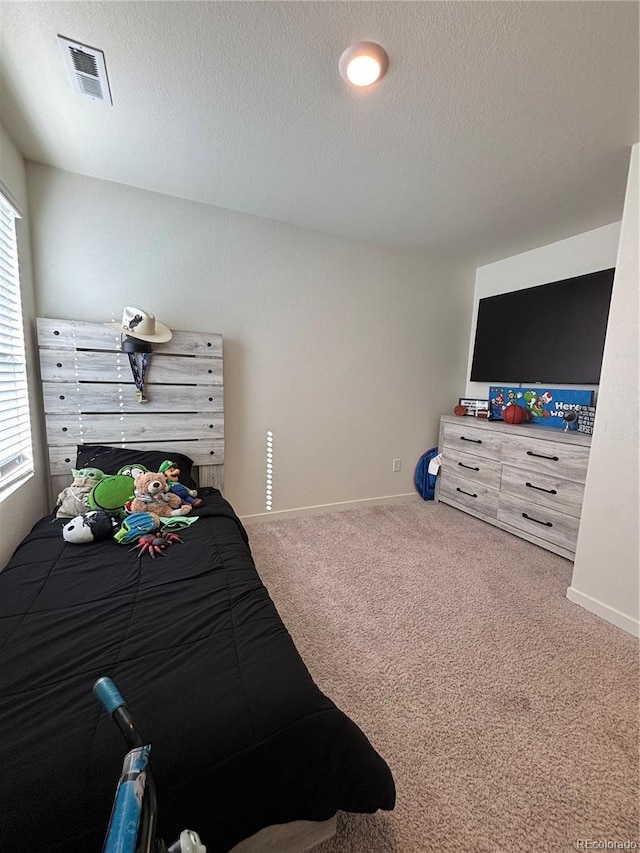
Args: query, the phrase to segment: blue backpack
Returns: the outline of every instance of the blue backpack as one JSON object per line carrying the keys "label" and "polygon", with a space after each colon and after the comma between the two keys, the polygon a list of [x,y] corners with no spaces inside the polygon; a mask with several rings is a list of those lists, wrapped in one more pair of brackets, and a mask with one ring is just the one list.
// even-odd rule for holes
{"label": "blue backpack", "polygon": [[438,449],[436,446],[423,454],[418,461],[415,471],[414,478],[414,483],[418,492],[424,500],[434,500],[436,480],[436,475],[428,473],[429,462],[438,454]]}

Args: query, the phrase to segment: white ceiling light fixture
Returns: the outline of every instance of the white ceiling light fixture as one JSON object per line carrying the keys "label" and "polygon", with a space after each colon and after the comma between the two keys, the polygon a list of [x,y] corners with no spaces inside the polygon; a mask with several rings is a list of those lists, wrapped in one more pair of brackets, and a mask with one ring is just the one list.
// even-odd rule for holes
{"label": "white ceiling light fixture", "polygon": [[384,76],[389,66],[389,59],[385,50],[378,43],[362,41],[354,44],[347,48],[342,54],[339,61],[339,70],[341,75],[347,82],[359,87],[366,87],[372,85]]}

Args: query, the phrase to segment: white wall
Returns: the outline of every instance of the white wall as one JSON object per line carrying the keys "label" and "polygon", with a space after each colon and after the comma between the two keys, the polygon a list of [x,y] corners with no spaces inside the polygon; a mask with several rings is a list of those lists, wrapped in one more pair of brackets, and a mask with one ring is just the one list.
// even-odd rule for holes
{"label": "white wall", "polygon": [[[469,345],[467,376],[470,376],[476,330],[479,299],[564,279],[615,266],[620,233],[620,221],[600,228],[477,268]],[[489,384],[467,381],[466,396],[484,399],[488,397]],[[563,383],[562,388],[596,388],[592,386],[568,385]],[[502,377],[495,377],[493,384],[502,384]]]}
{"label": "white wall", "polygon": [[[350,242],[281,223],[29,164],[28,175],[38,313],[44,316],[96,321],[120,319],[124,304],[152,309],[160,320],[175,328],[220,332],[224,335],[226,432],[225,493],[242,516],[265,512],[265,431],[274,430],[274,511],[413,494],[412,473],[419,454],[436,443],[439,416],[453,407],[464,388],[473,288],[473,271],[436,262],[426,256]],[[392,473],[392,458],[402,458],[402,472]]]}
{"label": "white wall", "polygon": [[632,155],[603,361],[600,388],[583,509],[572,582],[567,594],[568,598],[635,634],[639,635],[639,431],[640,413],[638,396],[640,319],[639,310],[639,220],[640,152],[636,143]]}
{"label": "white wall", "polygon": [[[28,374],[32,432],[34,443],[34,459],[35,475],[14,491],[0,503],[0,571],[4,566],[14,548],[34,523],[46,510],[47,484],[43,461],[42,422],[40,394],[37,373],[29,368]],[[25,164],[23,158],[4,128],[0,124],[0,178],[19,206],[22,217],[16,224],[20,271],[21,289],[27,360],[30,365],[36,365],[34,334],[35,300],[31,264],[31,254]]]}

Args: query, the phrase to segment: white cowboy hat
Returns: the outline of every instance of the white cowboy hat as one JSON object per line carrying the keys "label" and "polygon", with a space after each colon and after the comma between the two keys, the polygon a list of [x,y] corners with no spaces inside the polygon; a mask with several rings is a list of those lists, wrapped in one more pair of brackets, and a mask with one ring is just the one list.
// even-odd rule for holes
{"label": "white cowboy hat", "polygon": [[160,343],[169,341],[172,337],[172,332],[167,326],[157,321],[153,313],[135,307],[125,307],[123,311],[122,324],[115,323],[104,323],[106,327],[144,341]]}

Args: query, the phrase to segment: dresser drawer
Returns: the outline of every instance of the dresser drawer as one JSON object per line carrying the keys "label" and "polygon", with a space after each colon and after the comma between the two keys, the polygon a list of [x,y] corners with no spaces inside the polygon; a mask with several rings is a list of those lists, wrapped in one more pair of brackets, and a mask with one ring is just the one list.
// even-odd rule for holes
{"label": "dresser drawer", "polygon": [[502,446],[502,462],[523,469],[585,483],[589,456],[589,447],[551,440],[541,440],[534,437],[504,435]]}
{"label": "dresser drawer", "polygon": [[452,449],[458,452],[469,453],[475,456],[499,460],[502,437],[500,433],[485,429],[465,425],[464,420],[473,420],[469,418],[460,418],[461,424],[444,424],[444,450]]}
{"label": "dresser drawer", "polygon": [[528,502],[551,508],[579,518],[583,501],[584,491],[584,484],[541,473],[534,469],[525,470],[504,464],[502,470],[501,491],[515,497],[521,498]]}
{"label": "dresser drawer", "polygon": [[477,482],[453,475],[444,469],[441,473],[441,480],[439,490],[439,498],[443,500],[449,499],[487,517],[497,518],[498,490]]}
{"label": "dresser drawer", "polygon": [[579,526],[579,519],[574,516],[535,504],[530,501],[500,492],[497,516],[498,520],[524,531],[541,539],[575,553]]}
{"label": "dresser drawer", "polygon": [[464,453],[445,446],[442,461],[442,468],[447,474],[461,477],[496,489],[500,487],[501,465],[499,461]]}

